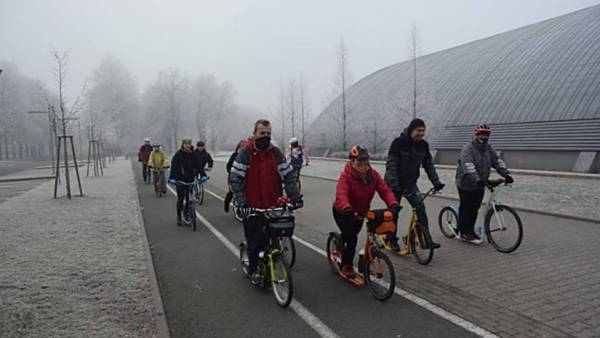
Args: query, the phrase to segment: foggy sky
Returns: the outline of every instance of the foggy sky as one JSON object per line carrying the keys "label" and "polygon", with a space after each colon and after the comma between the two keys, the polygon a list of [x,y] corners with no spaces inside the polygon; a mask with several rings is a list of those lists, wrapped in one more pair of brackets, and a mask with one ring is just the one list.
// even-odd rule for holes
{"label": "foggy sky", "polygon": [[324,98],[331,90],[336,67],[335,52],[340,36],[344,38],[349,51],[350,67],[355,80],[386,66],[406,59],[409,30],[413,22],[417,25],[424,54],[440,50],[597,4],[600,0],[516,0],[412,1],[388,0],[384,1],[314,0],[291,1],[277,0],[154,1],[148,0],[80,0],[60,1],[0,0],[0,60],[15,62],[24,74],[41,79],[53,89],[50,49],[64,50],[71,49],[67,93],[73,99],[82,82],[107,54],[116,56],[132,71],[141,89],[155,79],[159,69],[176,68],[195,76],[203,72],[212,73],[220,80],[231,80],[238,93],[237,102],[265,110],[276,106],[280,77],[304,75],[312,118],[322,110]]}

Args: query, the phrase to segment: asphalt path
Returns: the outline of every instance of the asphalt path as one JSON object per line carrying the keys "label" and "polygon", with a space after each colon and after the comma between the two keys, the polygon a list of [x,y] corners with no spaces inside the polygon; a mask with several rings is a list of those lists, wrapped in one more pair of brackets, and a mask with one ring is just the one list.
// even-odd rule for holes
{"label": "asphalt path", "polygon": [[[153,188],[140,182],[140,178],[136,176],[146,230],[170,331],[173,337],[300,337],[323,336],[360,337],[467,337],[476,335],[464,328],[470,324],[438,315],[434,306],[434,311],[397,294],[386,302],[379,302],[372,297],[366,288],[357,288],[331,272],[324,257],[315,248],[324,249],[327,232],[335,229],[328,217],[324,222],[322,212],[323,204],[312,213],[311,200],[307,198],[306,207],[297,213],[297,235],[308,242],[308,246],[297,242],[297,262],[293,269],[295,289],[293,307],[284,310],[276,304],[270,289],[261,290],[254,287],[241,274],[237,257],[223,243],[239,244],[243,239],[242,225],[223,211],[223,202],[218,198],[224,196],[226,186],[224,165],[216,163],[206,188],[214,194],[206,193],[204,204],[197,209],[202,218],[198,223],[198,232],[193,232],[187,227],[177,227],[175,223],[175,198],[172,193],[160,199],[154,196]],[[322,181],[303,180],[303,189],[306,196],[322,188]],[[211,225],[222,235],[221,240],[209,229]],[[139,172],[138,164],[134,163],[135,173]]]}

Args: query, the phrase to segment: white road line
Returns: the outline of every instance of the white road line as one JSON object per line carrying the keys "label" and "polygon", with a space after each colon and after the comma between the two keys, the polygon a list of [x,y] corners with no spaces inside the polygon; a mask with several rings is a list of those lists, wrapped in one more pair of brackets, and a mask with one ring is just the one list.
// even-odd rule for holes
{"label": "white road line", "polygon": [[[395,293],[404,298],[420,306],[462,328],[481,337],[490,338],[498,338],[498,336],[487,330],[444,309],[410,292],[396,286],[395,289]],[[327,257],[326,251],[301,238],[294,236],[294,239],[303,245],[312,250],[325,257]],[[209,194],[222,201],[225,199],[210,190],[205,189]]]}
{"label": "white road line", "polygon": [[[339,336],[330,328],[316,316],[300,303],[293,298],[290,307],[300,318],[323,338],[339,338]],[[239,255],[239,248],[230,241],[203,216],[196,210],[196,216],[204,225],[207,229],[211,231],[216,238],[237,258]],[[206,192],[223,201],[224,199],[212,192],[205,189]],[[168,186],[169,190],[175,195],[177,194],[172,187]]]}

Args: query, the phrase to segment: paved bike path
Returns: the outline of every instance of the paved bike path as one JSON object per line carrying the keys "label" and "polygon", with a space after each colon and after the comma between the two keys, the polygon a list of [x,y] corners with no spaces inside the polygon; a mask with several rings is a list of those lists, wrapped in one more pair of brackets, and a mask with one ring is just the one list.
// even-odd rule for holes
{"label": "paved bike path", "polygon": [[[199,231],[193,234],[189,228],[177,228],[174,224],[174,198],[170,196],[160,200],[153,196],[151,186],[139,186],[145,221],[166,312],[173,336],[284,336],[315,336],[314,332],[291,310],[283,310],[276,305],[270,290],[260,290],[253,287],[241,275],[237,259],[199,222]],[[295,289],[295,298],[337,334],[346,337],[374,336],[413,337],[430,337],[434,336],[465,337],[471,335],[465,330],[397,295],[383,303],[374,299],[365,288],[359,289],[330,272],[324,257],[297,243],[297,264],[293,270]],[[204,205],[199,208],[199,212],[232,242],[238,244],[243,238],[242,225],[223,212],[221,201],[207,193]]]}
{"label": "paved bike path", "polygon": [[198,232],[192,232],[189,227],[178,227],[175,223],[175,197],[170,193],[160,199],[155,197],[152,186],[141,184],[138,177],[138,188],[144,221],[157,277],[170,331],[172,337],[267,337],[271,336],[308,337],[316,336],[313,330],[297,318],[293,311],[283,311],[275,304],[271,294],[267,292],[256,292],[238,270],[238,260],[198,221]]}

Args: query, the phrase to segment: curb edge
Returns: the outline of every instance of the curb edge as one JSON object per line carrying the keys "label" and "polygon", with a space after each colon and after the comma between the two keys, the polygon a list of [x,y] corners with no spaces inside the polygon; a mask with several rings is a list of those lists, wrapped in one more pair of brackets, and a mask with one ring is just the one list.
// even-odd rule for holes
{"label": "curb edge", "polygon": [[[142,240],[144,248],[146,270],[149,275],[149,281],[150,279],[152,297],[155,308],[154,316],[158,337],[165,338],[171,338],[170,333],[162,299],[160,292],[157,276],[154,267],[151,253],[142,212],[139,192],[134,175],[132,175],[135,192],[137,196],[136,201],[137,210],[139,222],[138,222],[141,227],[142,236]],[[134,174],[133,166],[129,160],[131,171]]]}

